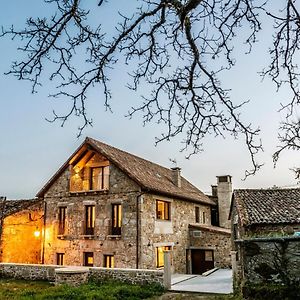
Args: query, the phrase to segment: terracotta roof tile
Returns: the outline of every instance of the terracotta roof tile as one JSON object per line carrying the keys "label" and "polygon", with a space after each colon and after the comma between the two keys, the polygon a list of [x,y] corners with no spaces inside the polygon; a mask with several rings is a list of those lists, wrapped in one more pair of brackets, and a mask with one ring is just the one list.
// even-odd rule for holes
{"label": "terracotta roof tile", "polygon": [[273,224],[300,223],[300,189],[242,189],[238,190],[234,190],[233,197],[240,218],[243,225],[245,226],[257,224]]}

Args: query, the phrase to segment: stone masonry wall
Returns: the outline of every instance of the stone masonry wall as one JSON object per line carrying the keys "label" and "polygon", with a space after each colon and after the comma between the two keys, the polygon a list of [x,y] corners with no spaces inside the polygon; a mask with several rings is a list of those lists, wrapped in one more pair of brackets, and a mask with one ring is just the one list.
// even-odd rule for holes
{"label": "stone masonry wall", "polygon": [[[189,247],[189,224],[195,222],[195,206],[199,206],[201,212],[205,212],[206,218],[205,223],[210,225],[210,206],[197,203],[197,204],[187,201],[146,194],[142,196],[141,213],[142,219],[140,220],[141,224],[141,248],[140,267],[146,269],[156,269],[156,247],[165,246],[171,246],[172,254],[172,266],[173,272],[180,273],[186,273],[186,251]],[[156,200],[163,200],[171,202],[171,220],[156,220]]]}
{"label": "stone masonry wall", "polygon": [[26,264],[24,264],[23,264],[0,263],[0,276],[6,278],[22,279],[29,280],[39,280],[54,281],[55,279],[55,269],[62,267],[63,266],[49,265]]}
{"label": "stone masonry wall", "polygon": [[[69,193],[69,171],[67,170],[60,176],[47,192],[45,196],[45,201],[47,202],[46,225],[45,254],[45,263],[50,264],[56,264],[56,253],[64,253],[65,265],[83,265],[83,258],[84,252],[94,252],[94,266],[104,266],[103,255],[114,255],[115,267],[128,268],[136,268],[136,199],[139,194],[139,186],[135,183],[115,166],[110,164],[110,180],[109,191]],[[121,236],[111,236],[111,218],[112,214],[111,207],[114,202],[122,205],[122,231]],[[85,236],[83,231],[84,229],[84,210],[85,206],[90,204],[95,205],[95,232],[93,236]],[[66,233],[62,236],[58,236],[58,210],[59,206],[63,206],[67,207],[66,217],[67,223]]]}
{"label": "stone masonry wall", "polygon": [[147,284],[154,283],[159,284],[163,287],[163,271],[157,270],[132,269],[117,269],[95,268],[90,268],[89,277],[91,280],[100,281],[104,280],[111,279],[118,281],[127,282],[133,284]]}
{"label": "stone masonry wall", "polygon": [[238,263],[242,266],[242,279],[252,283],[270,282],[287,284],[286,280],[300,282],[300,237],[283,237],[281,238],[256,238],[239,241],[242,255],[241,259]]}
{"label": "stone masonry wall", "polygon": [[[64,282],[70,283],[70,278],[71,276],[75,286],[77,284],[76,279],[82,283],[87,280],[99,281],[108,280],[113,280],[125,282],[133,284],[146,284],[155,283],[163,286],[163,271],[135,269],[114,269],[91,267],[93,268],[86,268],[87,273],[85,272],[80,273],[74,268],[73,272],[68,272],[67,268],[62,267],[64,266],[48,265],[13,264],[0,263],[0,276],[3,278],[9,278],[31,280],[44,280],[49,281],[60,280],[63,282],[56,282],[57,284]],[[56,275],[55,269],[60,268],[59,276]],[[62,271],[66,268],[66,272]],[[83,273],[84,279],[82,276]]]}
{"label": "stone masonry wall", "polygon": [[[190,244],[192,247],[196,247],[200,249],[212,249],[214,252],[214,259],[215,267],[226,268],[231,267],[231,253],[230,255],[231,247],[231,235],[230,233],[214,231],[209,231],[206,229],[202,229],[191,229],[190,234]],[[193,232],[195,230],[202,232],[199,237],[194,235]]]}
{"label": "stone masonry wall", "polygon": [[[4,219],[1,240],[1,262],[20,263],[41,263],[41,260],[43,217],[43,203],[9,216]],[[35,237],[35,231],[39,233],[39,235]]]}

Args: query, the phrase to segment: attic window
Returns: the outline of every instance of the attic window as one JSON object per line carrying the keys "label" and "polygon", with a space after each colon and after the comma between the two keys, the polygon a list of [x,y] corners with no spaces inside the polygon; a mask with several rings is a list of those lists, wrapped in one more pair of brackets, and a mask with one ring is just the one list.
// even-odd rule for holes
{"label": "attic window", "polygon": [[76,160],[71,162],[70,169],[71,174],[70,179],[70,192],[94,191],[109,190],[109,161],[104,157],[91,151],[86,151]]}

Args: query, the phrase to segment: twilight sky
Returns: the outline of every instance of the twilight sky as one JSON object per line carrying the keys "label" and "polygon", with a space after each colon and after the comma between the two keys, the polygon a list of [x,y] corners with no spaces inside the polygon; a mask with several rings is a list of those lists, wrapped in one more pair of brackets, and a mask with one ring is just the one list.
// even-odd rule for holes
{"label": "twilight sky", "polygon": [[[162,131],[161,125],[153,124],[143,127],[141,114],[130,120],[124,117],[130,107],[141,100],[140,93],[129,92],[122,84],[127,82],[123,75],[126,71],[114,72],[111,88],[113,93],[112,104],[113,113],[106,112],[103,105],[103,96],[101,90],[96,88],[89,94],[88,105],[89,115],[94,119],[94,126],[86,129],[81,137],[77,139],[77,128],[80,124],[80,120],[74,117],[62,128],[59,123],[48,123],[44,118],[51,117],[52,109],[64,111],[66,102],[49,98],[50,86],[46,79],[37,94],[32,94],[30,83],[16,80],[13,76],[4,76],[3,73],[9,70],[12,61],[23,56],[17,52],[18,41],[12,41],[8,38],[0,39],[0,152],[0,196],[6,196],[10,199],[32,198],[82,141],[89,136],[167,167],[173,166],[169,159],[177,159],[177,166],[182,167],[182,175],[203,191],[210,192],[210,185],[216,183],[216,175],[232,174],[234,188],[262,188],[274,186],[292,186],[296,184],[293,173],[288,169],[300,165],[298,152],[284,153],[274,170],[272,160],[272,153],[276,150],[278,125],[281,117],[277,111],[281,103],[288,99],[289,92],[283,90],[277,94],[274,85],[267,79],[262,83],[258,73],[268,62],[268,44],[271,40],[271,27],[268,23],[266,30],[258,36],[260,42],[251,55],[244,55],[246,49],[239,43],[235,49],[237,61],[236,66],[221,79],[224,87],[231,88],[232,101],[237,103],[246,100],[252,100],[241,110],[244,119],[261,128],[261,134],[264,150],[258,157],[258,161],[266,164],[257,175],[242,181],[245,169],[250,168],[250,159],[242,139],[235,140],[230,136],[225,139],[211,137],[205,140],[205,151],[186,160],[185,154],[180,152],[182,136],[168,142],[164,142],[155,147],[155,139]],[[14,24],[16,28],[23,28],[26,17],[33,15],[45,16],[45,8],[41,1],[33,0],[21,1],[12,0],[2,3],[0,14],[0,24],[6,27]],[[114,20],[114,15],[107,14],[106,18],[101,21],[109,27]],[[118,1],[118,7],[123,11],[130,8],[127,1]]]}

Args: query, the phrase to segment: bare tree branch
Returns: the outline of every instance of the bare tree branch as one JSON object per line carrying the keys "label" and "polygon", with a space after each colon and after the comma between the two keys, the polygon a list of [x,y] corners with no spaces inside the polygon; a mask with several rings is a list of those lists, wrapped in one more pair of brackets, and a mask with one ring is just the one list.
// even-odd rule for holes
{"label": "bare tree branch", "polygon": [[[203,151],[203,141],[209,135],[224,137],[229,134],[235,138],[242,136],[245,141],[251,160],[251,168],[244,173],[246,177],[256,173],[261,166],[256,159],[256,154],[263,149],[259,136],[260,130],[243,121],[240,116],[241,108],[247,101],[233,102],[230,98],[230,90],[223,87],[220,82],[219,75],[233,66],[235,62],[232,52],[235,38],[242,26],[249,28],[245,42],[251,50],[261,26],[259,15],[265,12],[265,2],[256,0],[137,0],[140,5],[132,16],[120,15],[122,20],[117,26],[115,36],[104,33],[100,24],[94,29],[89,23],[89,11],[84,9],[80,0],[43,0],[47,3],[57,5],[57,13],[50,18],[28,19],[25,30],[18,31],[13,27],[7,30],[2,28],[2,36],[10,35],[14,38],[20,38],[23,43],[19,50],[26,54],[24,61],[14,62],[11,69],[8,73],[22,80],[32,81],[32,91],[35,92],[46,72],[45,66],[51,66],[48,70],[52,70],[49,79],[58,82],[57,90],[52,96],[69,98],[72,106],[67,114],[59,115],[54,111],[52,121],[60,121],[63,126],[70,116],[75,115],[83,118],[83,123],[79,128],[79,134],[88,126],[92,124],[86,109],[87,94],[90,89],[98,85],[102,87],[105,97],[104,106],[110,110],[110,99],[112,95],[109,86],[111,68],[118,68],[117,63],[121,63],[120,57],[124,58],[125,63],[135,67],[129,78],[128,87],[136,92],[141,85],[146,84],[152,87],[151,95],[143,95],[141,104],[129,110],[128,116],[132,118],[137,112],[142,114],[144,123],[155,121],[164,125],[165,131],[156,141],[160,142],[178,135],[183,135],[184,149],[191,155]],[[79,67],[77,50],[85,48],[85,70]],[[289,65],[293,55],[291,50],[285,59],[293,82],[296,68]],[[274,81],[279,83],[275,64],[264,73],[273,76]],[[291,17],[297,17],[294,1],[288,1]],[[94,6],[100,10],[110,2],[97,0]],[[278,29],[286,30],[285,22],[273,16],[278,24]],[[274,57],[279,57],[276,51],[280,51],[275,47]],[[278,40],[282,41],[281,34],[279,30]]]}

